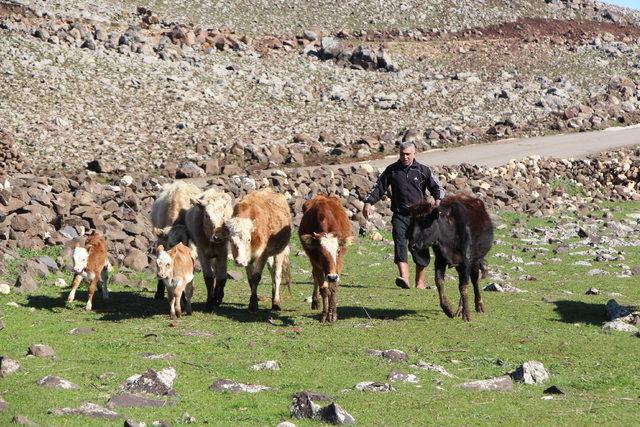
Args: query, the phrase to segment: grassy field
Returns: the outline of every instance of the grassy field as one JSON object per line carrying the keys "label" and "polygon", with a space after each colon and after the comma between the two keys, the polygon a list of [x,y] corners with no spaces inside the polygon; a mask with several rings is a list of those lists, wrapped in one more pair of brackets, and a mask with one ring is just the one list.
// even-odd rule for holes
{"label": "grassy field", "polygon": [[[86,286],[71,307],[64,306],[68,290],[52,286],[56,276],[48,277],[37,292],[29,295],[0,295],[0,315],[6,327],[0,333],[0,354],[19,361],[22,369],[0,381],[0,394],[9,404],[0,415],[0,425],[7,425],[15,414],[24,415],[42,425],[122,425],[122,421],[111,422],[81,417],[62,417],[46,414],[50,408],[77,407],[86,401],[104,405],[128,376],[173,365],[178,374],[174,387],[180,399],[175,407],[156,409],[118,409],[121,415],[150,424],[156,419],[182,425],[185,411],[196,419],[196,424],[273,426],[292,417],[289,412],[292,394],[307,389],[327,394],[354,416],[358,425],[552,425],[637,424],[640,399],[637,353],[638,338],[627,332],[604,333],[601,328],[605,320],[604,306],[613,291],[619,304],[636,305],[640,300],[638,277],[618,278],[621,261],[593,262],[593,256],[575,253],[589,249],[577,236],[562,244],[575,244],[559,263],[552,260],[557,243],[538,245],[545,249],[522,252],[537,246],[512,237],[514,227],[530,229],[552,227],[555,221],[504,214],[488,262],[491,270],[508,274],[510,284],[527,291],[519,294],[483,292],[487,314],[472,313],[472,323],[447,318],[439,309],[435,290],[401,290],[395,287],[390,235],[382,243],[360,238],[349,251],[338,297],[338,322],[334,325],[321,325],[305,300],[311,293],[308,259],[292,255],[294,282],[291,296],[285,291],[282,313],[269,317],[270,300],[263,300],[258,315],[247,313],[249,294],[245,280],[228,282],[225,302],[216,314],[204,313],[204,286],[201,275],[196,276],[195,315],[181,319],[177,327],[170,327],[167,301],[154,301],[152,292],[121,286],[110,286],[112,298],[107,304],[96,294],[93,313],[85,313]],[[551,375],[544,387],[518,384],[508,393],[465,391],[456,386],[464,381],[498,376],[531,359],[542,362]],[[360,381],[385,381],[393,369],[419,376],[420,384],[393,383],[396,391],[384,394],[355,391],[353,386]],[[214,392],[207,389],[217,377],[270,386],[272,390],[252,395]],[[40,389],[35,382],[46,375],[59,375],[81,386],[75,391]],[[407,351],[409,362],[393,363],[367,354],[367,349],[392,349]],[[57,351],[54,360],[25,357],[29,344],[46,343]],[[409,367],[419,359],[444,366],[455,378]],[[640,202],[609,205],[616,219],[628,218],[626,214],[640,212]],[[623,247],[624,265],[640,266],[640,247]],[[281,371],[252,371],[251,365],[268,360],[278,360]],[[543,388],[556,384],[566,394],[543,401]],[[171,360],[147,360],[141,357],[142,352],[174,354]],[[457,281],[451,276],[447,281],[450,300],[457,302]],[[96,331],[90,335],[69,335],[70,329],[88,326]],[[594,267],[610,272],[605,277],[585,274]],[[264,279],[258,293],[270,297],[270,286]],[[300,426],[319,425],[317,420],[291,420]],[[499,253],[522,258],[524,263],[509,262]],[[584,295],[591,286],[601,289],[602,295]],[[592,261],[593,267],[573,265],[578,260]],[[211,336],[189,336],[188,332],[207,332]],[[153,275],[146,275],[150,287],[155,287]],[[429,268],[429,284],[433,284],[433,269]],[[299,252],[297,237],[292,254]],[[571,221],[570,213],[558,222]]]}

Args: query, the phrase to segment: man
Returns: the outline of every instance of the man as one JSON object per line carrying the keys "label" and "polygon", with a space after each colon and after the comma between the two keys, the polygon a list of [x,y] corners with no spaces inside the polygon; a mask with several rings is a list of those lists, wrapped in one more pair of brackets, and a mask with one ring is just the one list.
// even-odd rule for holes
{"label": "man", "polygon": [[[444,190],[431,168],[416,161],[415,157],[416,145],[412,142],[402,142],[400,146],[399,160],[389,165],[379,177],[374,187],[364,200],[363,215],[368,220],[373,210],[372,205],[380,200],[390,186],[391,187],[392,231],[394,242],[394,259],[400,275],[395,281],[396,285],[409,290],[408,241],[411,232],[410,225],[411,217],[408,207],[424,200],[427,189],[435,200],[435,206],[439,205],[445,194]],[[416,265],[415,286],[419,289],[425,289],[424,271],[429,262],[429,253],[421,254],[412,252],[412,257]]]}

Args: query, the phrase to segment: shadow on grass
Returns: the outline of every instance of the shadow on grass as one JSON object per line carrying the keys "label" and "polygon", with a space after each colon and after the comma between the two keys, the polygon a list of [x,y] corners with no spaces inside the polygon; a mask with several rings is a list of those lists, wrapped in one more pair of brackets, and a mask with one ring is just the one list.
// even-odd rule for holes
{"label": "shadow on grass", "polygon": [[[227,303],[223,302],[222,305],[216,308],[212,314],[224,317],[231,320],[243,323],[255,323],[268,322],[276,326],[292,326],[296,323],[293,318],[287,315],[283,314],[286,310],[275,312],[266,307],[264,308],[261,307],[257,312],[253,313],[248,310],[248,304]],[[204,311],[204,303],[202,303],[199,310]],[[201,305],[197,303],[194,307],[195,312],[196,307]],[[271,302],[266,303],[269,307]]]}
{"label": "shadow on grass", "polygon": [[[404,316],[417,314],[416,310],[398,309],[384,309],[370,308],[359,306],[342,306],[338,305],[337,310],[337,314],[338,320],[344,320],[353,318],[383,320],[396,320]],[[322,309],[313,314],[306,314],[305,317],[315,319],[319,318]]]}
{"label": "shadow on grass", "polygon": [[605,308],[604,304],[591,303],[587,303],[579,301],[566,300],[554,301],[555,306],[554,310],[560,315],[559,321],[570,323],[582,323],[596,325],[602,325],[605,321]]}

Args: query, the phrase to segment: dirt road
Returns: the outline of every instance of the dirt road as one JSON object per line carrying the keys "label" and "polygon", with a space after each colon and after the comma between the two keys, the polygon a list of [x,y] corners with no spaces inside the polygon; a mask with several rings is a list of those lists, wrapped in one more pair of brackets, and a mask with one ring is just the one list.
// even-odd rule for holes
{"label": "dirt road", "polygon": [[[543,157],[570,158],[583,158],[598,152],[624,147],[640,145],[640,125],[621,128],[610,128],[602,131],[588,132],[519,139],[504,140],[489,144],[473,145],[418,153],[416,157],[420,162],[435,166],[467,163],[481,166],[494,167],[505,164],[512,159],[518,160],[531,155],[539,155]],[[377,167],[384,167],[397,159],[396,154],[375,161],[365,162]]]}

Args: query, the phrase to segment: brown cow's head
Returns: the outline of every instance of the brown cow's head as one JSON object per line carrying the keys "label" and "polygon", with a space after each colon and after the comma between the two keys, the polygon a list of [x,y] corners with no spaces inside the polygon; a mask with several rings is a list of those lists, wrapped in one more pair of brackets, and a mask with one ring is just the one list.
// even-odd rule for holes
{"label": "brown cow's head", "polygon": [[341,265],[341,259],[345,252],[347,246],[351,244],[354,238],[350,236],[345,239],[340,239],[332,233],[318,233],[314,232],[313,234],[305,234],[300,236],[301,242],[305,249],[315,255],[316,259],[320,261],[322,265],[323,272],[325,272],[325,281],[330,282],[339,282],[339,270],[338,266]]}
{"label": "brown cow's head", "polygon": [[254,226],[250,218],[241,218],[235,217],[225,221],[224,226],[229,239],[232,255],[236,265],[246,267],[251,260],[252,251],[251,246],[251,237]]}
{"label": "brown cow's head", "polygon": [[412,229],[410,237],[410,247],[416,250],[423,250],[435,244],[439,237],[439,219],[441,214],[441,210],[430,203],[425,201],[414,205],[410,207],[412,218]]}

